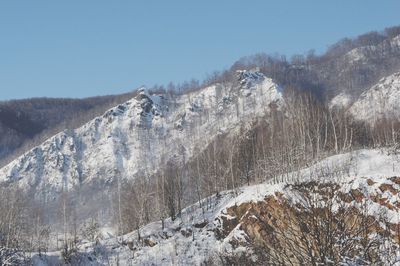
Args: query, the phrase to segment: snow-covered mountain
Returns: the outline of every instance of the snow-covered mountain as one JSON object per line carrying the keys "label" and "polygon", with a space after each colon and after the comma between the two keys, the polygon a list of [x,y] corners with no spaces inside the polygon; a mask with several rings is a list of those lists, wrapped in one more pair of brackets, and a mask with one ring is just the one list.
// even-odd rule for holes
{"label": "snow-covered mountain", "polygon": [[[367,256],[362,248],[364,236],[357,231],[362,228],[368,231],[371,251],[377,247],[382,253],[376,254],[368,251],[369,260],[378,259],[386,265],[397,265],[398,259],[397,249],[400,202],[400,178],[399,155],[388,150],[361,150],[329,157],[305,169],[285,175],[279,183],[269,182],[232,191],[226,191],[212,197],[211,201],[203,201],[184,209],[181,217],[174,221],[167,219],[164,231],[160,222],[154,222],[140,229],[141,241],[136,231],[118,238],[107,237],[96,244],[92,243],[83,244],[79,249],[79,262],[88,265],[199,265],[207,261],[210,265],[221,265],[225,258],[242,265],[254,261],[253,265],[264,265],[269,260],[282,258],[297,265],[299,256],[307,257],[306,253],[293,254],[287,258],[285,254],[279,254],[279,250],[291,251],[301,250],[302,240],[313,241],[319,237],[314,238],[312,228],[307,228],[307,218],[323,219],[320,229],[328,228],[331,232],[338,233],[331,239],[336,239],[337,253],[327,255],[327,260],[338,263],[333,265],[365,265],[362,256]],[[58,263],[59,254],[56,252],[34,257],[34,262],[41,265]],[[318,216],[326,210],[335,214],[331,224],[328,216]],[[265,251],[274,252],[276,256],[260,257]],[[295,235],[304,231],[308,232],[308,236]],[[264,251],[257,253],[257,248],[260,244]],[[341,217],[347,221],[346,225],[341,224]],[[368,221],[368,227],[362,227],[364,221]],[[304,215],[301,220],[295,215]],[[241,261],[234,260],[234,258],[246,259]],[[334,226],[329,229],[328,224]],[[339,225],[345,227],[334,228]]]}
{"label": "snow-covered mountain", "polygon": [[326,92],[326,96],[330,99],[340,94],[349,96],[355,99],[362,93],[383,77],[400,70],[400,35],[383,36],[379,39],[375,38],[373,33],[369,34],[365,35],[353,40],[347,39],[346,41],[340,42],[334,45],[328,50],[326,60],[312,65],[312,70],[318,78],[312,75],[309,79],[311,84],[316,83],[315,86]]}
{"label": "snow-covered mountain", "polygon": [[270,109],[271,104],[275,104],[279,107],[282,102],[282,96],[279,86],[259,72],[253,71],[239,71],[239,83],[225,86],[217,84],[192,92],[177,96],[150,94],[144,88],[140,89],[138,95],[129,101],[115,107],[76,130],[61,132],[23,155],[0,170],[0,183],[17,183],[37,198],[50,200],[63,191],[90,186],[95,183],[106,186],[117,177],[126,178],[134,178],[140,175],[153,173],[163,164],[174,158],[189,160],[195,149],[204,149],[218,134],[228,134],[256,118],[264,116]]}
{"label": "snow-covered mountain", "polygon": [[391,75],[383,78],[376,84],[369,89],[362,93],[358,99],[353,103],[349,110],[352,115],[357,119],[367,121],[373,123],[380,119],[385,118],[400,118],[400,72]]}

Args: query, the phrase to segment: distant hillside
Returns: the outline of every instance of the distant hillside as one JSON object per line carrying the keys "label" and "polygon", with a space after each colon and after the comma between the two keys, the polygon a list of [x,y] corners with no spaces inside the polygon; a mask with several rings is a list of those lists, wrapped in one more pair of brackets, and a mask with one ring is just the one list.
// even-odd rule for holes
{"label": "distant hillside", "polygon": [[24,151],[42,142],[49,137],[67,128],[75,128],[88,121],[92,118],[102,113],[109,108],[127,100],[134,96],[134,92],[120,95],[114,95],[81,99],[34,98],[30,99],[16,100],[6,101],[0,102],[0,167],[13,157],[19,155]]}
{"label": "distant hillside", "polygon": [[[301,55],[296,55],[289,59],[280,55],[272,56],[265,54],[259,54],[241,59],[232,66],[232,70],[259,67],[260,71],[266,75],[274,79],[280,84],[286,87],[293,87],[298,89],[311,91],[323,99],[330,99],[341,93],[345,93],[357,98],[361,93],[370,87],[383,77],[388,76],[400,70],[400,26],[385,29],[383,32],[370,32],[359,36],[355,38],[345,38],[328,48],[327,52],[319,56],[312,51],[307,54]],[[223,79],[229,76],[228,72],[221,74],[220,78]]]}
{"label": "distant hillside", "polygon": [[355,118],[373,123],[386,119],[397,118],[400,116],[400,72],[383,78],[376,84],[364,92],[359,97],[350,108],[350,112]]}

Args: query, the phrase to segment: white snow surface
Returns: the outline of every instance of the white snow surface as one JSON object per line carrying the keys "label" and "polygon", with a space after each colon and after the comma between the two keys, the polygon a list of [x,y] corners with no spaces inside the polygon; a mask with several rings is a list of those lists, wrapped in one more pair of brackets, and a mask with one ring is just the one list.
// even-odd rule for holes
{"label": "white snow surface", "polygon": [[264,116],[270,109],[269,105],[275,103],[279,106],[283,100],[279,86],[259,72],[242,71],[238,86],[217,84],[170,99],[163,95],[150,95],[145,88],[140,89],[138,96],[109,110],[102,116],[96,118],[77,129],[61,132],[21,156],[0,170],[0,182],[14,183],[31,192],[38,198],[45,194],[52,199],[62,191],[68,190],[101,181],[108,185],[115,177],[134,178],[142,174],[151,173],[171,159],[188,160],[197,151],[202,149],[219,134],[230,133],[256,118]]}
{"label": "white snow surface", "polygon": [[[369,214],[378,216],[385,212],[391,223],[400,223],[398,213],[370,200],[368,196],[379,193],[388,199],[388,201],[394,204],[400,200],[399,196],[379,190],[380,184],[390,184],[400,190],[400,185],[394,184],[389,178],[395,176],[400,176],[400,155],[388,150],[382,150],[359,150],[354,152],[332,156],[320,161],[309,167],[283,176],[277,180],[241,188],[235,191],[226,191],[210,197],[208,208],[206,198],[202,202],[203,210],[198,203],[183,210],[182,216],[174,221],[167,219],[165,229],[162,231],[161,222],[155,222],[140,228],[141,237],[152,240],[156,245],[152,247],[138,244],[136,231],[118,238],[113,236],[103,240],[97,246],[92,243],[80,246],[80,251],[84,256],[88,265],[117,265],[117,261],[121,265],[199,265],[211,256],[217,256],[222,253],[229,254],[240,252],[250,252],[245,245],[234,247],[230,244],[231,239],[245,242],[245,233],[238,226],[231,231],[228,236],[218,240],[213,231],[217,228],[221,228],[221,217],[232,219],[227,213],[228,208],[245,203],[263,201],[266,196],[280,192],[294,203],[300,199],[292,189],[290,184],[309,181],[332,182],[340,185],[340,190],[344,192],[354,189],[362,191],[368,200],[369,207]],[[37,264],[46,265],[46,257],[41,258],[35,257]],[[131,242],[138,246],[136,250],[132,251],[126,242]],[[196,226],[204,221],[206,225],[202,228]],[[373,181],[372,185],[367,181]],[[53,253],[50,259],[54,259]]]}
{"label": "white snow surface", "polygon": [[346,108],[350,106],[352,102],[351,96],[345,93],[341,93],[337,95],[330,101],[329,106],[329,108]]}
{"label": "white snow surface", "polygon": [[376,84],[366,91],[361,94],[360,96],[349,109],[350,112],[356,119],[373,123],[383,118],[400,118],[400,72],[394,74],[387,77],[383,78]]}

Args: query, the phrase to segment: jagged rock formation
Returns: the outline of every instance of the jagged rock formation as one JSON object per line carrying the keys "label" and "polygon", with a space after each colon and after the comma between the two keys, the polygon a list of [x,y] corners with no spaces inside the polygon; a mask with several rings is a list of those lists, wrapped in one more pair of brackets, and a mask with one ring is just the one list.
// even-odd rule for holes
{"label": "jagged rock formation", "polygon": [[129,179],[151,174],[158,170],[171,159],[177,157],[184,161],[189,160],[196,149],[201,150],[219,134],[228,134],[259,117],[265,116],[269,111],[271,105],[281,106],[283,100],[280,88],[270,79],[258,72],[242,71],[239,76],[239,85],[231,84],[227,86],[216,84],[194,92],[168,98],[164,95],[151,95],[143,87],[136,97],[107,111],[103,116],[96,118],[78,129],[61,132],[23,155],[0,170],[0,181],[4,184],[16,183],[38,200],[49,202],[54,201],[62,192],[81,190],[81,196],[90,201],[92,195],[97,195],[99,190],[107,194],[107,189],[118,179]]}

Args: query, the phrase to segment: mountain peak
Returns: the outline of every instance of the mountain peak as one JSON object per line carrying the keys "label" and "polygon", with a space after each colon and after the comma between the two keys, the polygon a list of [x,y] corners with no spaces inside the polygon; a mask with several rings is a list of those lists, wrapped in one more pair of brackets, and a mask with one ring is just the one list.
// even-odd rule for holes
{"label": "mountain peak", "polygon": [[248,89],[255,86],[255,85],[259,84],[266,78],[264,74],[260,72],[258,68],[254,68],[256,69],[248,70],[237,70],[238,81],[242,88],[247,89]]}

